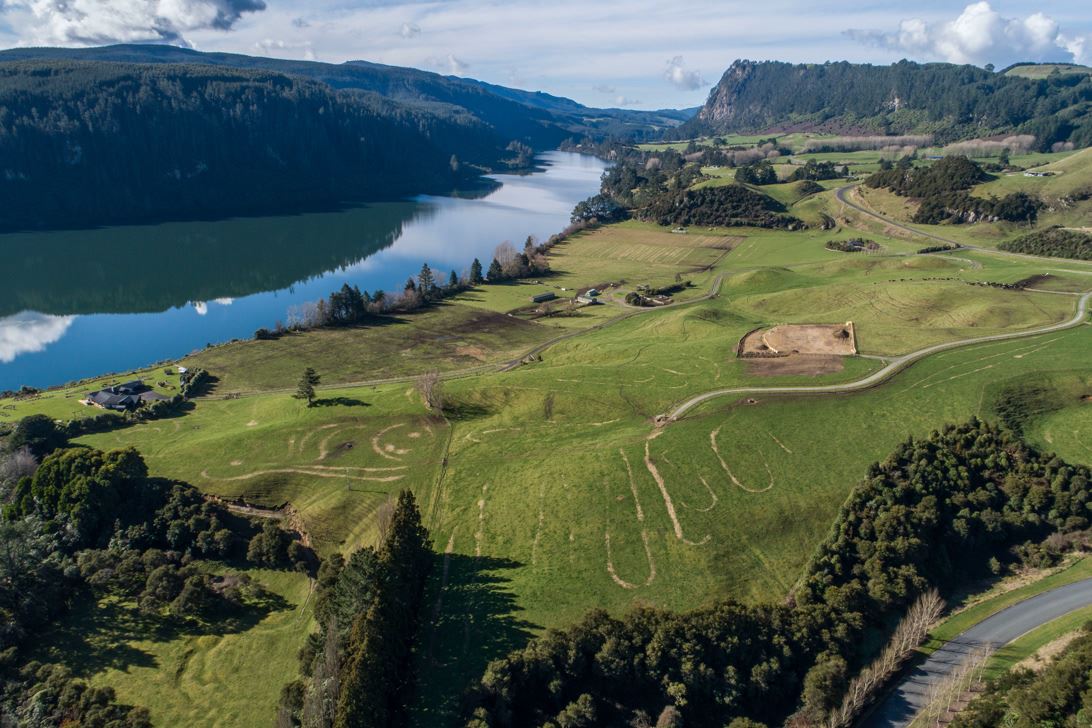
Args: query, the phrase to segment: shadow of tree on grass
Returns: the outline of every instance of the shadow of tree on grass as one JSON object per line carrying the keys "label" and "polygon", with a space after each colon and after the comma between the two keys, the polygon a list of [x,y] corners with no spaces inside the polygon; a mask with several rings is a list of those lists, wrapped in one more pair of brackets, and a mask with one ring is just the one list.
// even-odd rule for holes
{"label": "shadow of tree on grass", "polygon": [[189,636],[222,636],[242,633],[251,629],[272,613],[292,609],[292,605],[280,595],[265,590],[253,595],[242,605],[225,605],[214,609],[201,620],[182,618],[142,612],[135,601],[111,596],[99,599],[89,595],[79,601],[68,614],[30,656],[38,661],[62,663],[80,677],[88,677],[108,669],[126,671],[132,668],[160,668],[156,654],[138,643],[164,644]]}
{"label": "shadow of tree on grass", "polygon": [[[462,695],[470,685],[481,676],[489,662],[525,645],[539,626],[521,618],[514,594],[506,586],[510,580],[504,572],[522,567],[522,563],[509,559],[484,556],[478,557],[454,553],[438,555],[426,594],[418,659],[418,696],[416,711],[419,725],[450,725],[459,712]],[[446,559],[446,585],[441,591]]]}

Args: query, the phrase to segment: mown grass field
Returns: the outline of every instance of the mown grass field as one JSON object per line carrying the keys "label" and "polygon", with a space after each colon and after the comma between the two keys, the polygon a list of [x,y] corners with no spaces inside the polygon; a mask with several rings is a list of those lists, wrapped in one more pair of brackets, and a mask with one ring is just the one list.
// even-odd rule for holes
{"label": "mown grass field", "polygon": [[[725,596],[750,602],[784,599],[866,467],[905,439],[975,415],[994,420],[999,396],[1032,377],[1066,383],[1060,405],[1025,424],[1028,438],[1075,461],[1092,462],[1081,428],[1092,429],[1092,405],[1082,400],[1092,326],[947,351],[918,362],[885,384],[857,394],[794,396],[755,395],[714,399],[667,427],[657,428],[653,419],[688,397],[717,387],[839,383],[861,379],[884,362],[848,356],[823,375],[764,376],[734,354],[739,337],[756,328],[784,322],[835,323],[854,320],[863,353],[893,356],[941,341],[1028,329],[1071,317],[1078,291],[1092,289],[1091,269],[972,251],[946,255],[913,255],[924,241],[868,232],[882,247],[876,255],[827,251],[825,241],[862,235],[846,225],[834,231],[691,230],[686,236],[641,223],[627,223],[576,236],[551,253],[554,274],[539,281],[479,288],[426,313],[378,327],[316,332],[215,348],[187,360],[221,377],[216,391],[185,416],[82,438],[80,443],[102,448],[135,445],[145,456],[153,474],[184,479],[207,492],[271,506],[292,503],[321,554],[374,543],[379,504],[404,487],[415,491],[437,551],[420,656],[421,693],[416,716],[419,726],[447,724],[468,681],[480,675],[486,663],[549,627],[564,626],[596,606],[617,612],[642,604],[686,610]],[[275,665],[256,700],[270,716],[279,685],[295,670],[294,640],[308,631],[305,616],[266,640],[257,626],[233,636],[237,651],[175,635],[90,671],[128,697],[144,682],[155,686],[160,725],[189,724],[190,709],[235,715],[236,687],[265,662]],[[412,382],[354,387],[342,383],[505,361],[551,337],[610,321],[610,325],[555,343],[534,364],[445,382],[446,418],[428,416]],[[582,310],[577,318],[530,321],[507,315],[537,291],[599,287],[612,282],[604,305]],[[696,284],[678,295],[680,305],[632,315],[619,299],[639,283],[667,285],[678,276]],[[320,406],[309,408],[289,395],[304,365],[324,375]],[[1050,293],[977,286],[973,282],[1013,282],[1049,272]],[[215,678],[229,685],[198,700],[186,691]],[[793,206],[807,217],[829,202],[828,192]],[[716,279],[722,281],[717,297],[697,301]],[[245,658],[248,640],[264,641]]]}

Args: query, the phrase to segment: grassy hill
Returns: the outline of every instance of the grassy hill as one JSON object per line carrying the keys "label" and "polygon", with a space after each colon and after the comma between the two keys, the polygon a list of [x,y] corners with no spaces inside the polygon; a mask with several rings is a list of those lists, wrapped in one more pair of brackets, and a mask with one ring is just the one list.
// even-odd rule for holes
{"label": "grassy hill", "polygon": [[1075,64],[1059,63],[1054,64],[1048,63],[1030,63],[1026,64],[1017,64],[1001,72],[1007,76],[1021,77],[1032,79],[1041,79],[1046,78],[1056,73],[1061,75],[1078,74],[1092,74],[1092,67]]}
{"label": "grassy hill", "polygon": [[[853,255],[827,250],[825,241],[859,236],[861,231],[692,230],[683,236],[649,224],[630,222],[580,234],[551,252],[557,276],[543,282],[481,287],[392,328],[311,332],[275,341],[219,346],[186,361],[215,371],[220,387],[184,416],[82,437],[80,443],[100,448],[136,446],[155,474],[188,480],[206,492],[271,506],[291,502],[320,553],[344,552],[376,540],[378,510],[390,493],[409,486],[417,495],[437,550],[420,661],[421,693],[415,720],[422,725],[450,724],[462,690],[488,663],[548,627],[568,625],[594,605],[618,613],[638,604],[685,610],[724,596],[751,602],[779,600],[788,592],[855,482],[899,441],[973,415],[996,419],[1001,401],[1034,380],[1060,393],[1024,425],[1028,437],[1078,463],[1092,459],[1078,432],[1092,426],[1083,366],[1091,335],[1089,327],[948,351],[916,364],[880,387],[845,396],[736,395],[713,400],[667,428],[656,428],[653,418],[689,396],[712,388],[836,383],[857,380],[883,365],[876,358],[848,357],[811,372],[775,374],[735,355],[738,339],[754,328],[787,322],[855,323],[862,352],[883,358],[932,343],[1042,326],[1071,316],[1077,291],[1092,289],[1092,264],[1062,261],[1046,270],[1041,262],[986,251],[924,256],[913,253],[923,243],[874,233],[880,252]],[[136,636],[123,638],[157,662],[139,667],[122,654],[107,666],[84,661],[95,684],[109,685],[137,703],[155,696],[157,723],[215,724],[197,715],[236,714],[238,679],[187,703],[188,692],[217,675],[247,676],[259,664],[277,664],[275,680],[291,679],[290,642],[306,629],[306,619],[284,611],[281,622],[263,623],[221,645],[180,637],[145,646]],[[387,377],[501,362],[561,333],[581,332],[544,350],[537,361],[506,372],[486,371],[446,382],[447,416],[428,415],[411,380],[352,385],[370,371]],[[528,322],[501,315],[525,306],[530,292],[603,286],[605,303],[565,320]],[[624,294],[642,284],[667,285],[678,273],[695,282],[672,307],[642,310],[624,306]],[[304,364],[324,374],[323,406],[308,409],[288,394]],[[16,403],[9,416],[38,410],[68,417],[82,410],[62,391]],[[1010,283],[1045,275],[1037,285],[1060,293],[1001,289],[974,283]],[[75,614],[64,628],[78,634],[99,617]],[[478,322],[451,342],[435,341],[462,321]],[[254,716],[270,714],[273,691],[266,691]],[[829,191],[799,204],[829,204]],[[53,641],[50,654],[67,655],[64,643]],[[717,297],[702,298],[720,280]]]}

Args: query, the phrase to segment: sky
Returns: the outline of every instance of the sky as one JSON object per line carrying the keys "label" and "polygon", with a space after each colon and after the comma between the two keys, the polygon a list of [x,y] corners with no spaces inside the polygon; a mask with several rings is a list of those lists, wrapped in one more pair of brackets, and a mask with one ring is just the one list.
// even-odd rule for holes
{"label": "sky", "polygon": [[1092,17],[1088,0],[1055,0],[1033,3],[1016,0],[883,2],[818,2],[814,0],[673,0],[265,0],[0,0],[0,47],[53,45],[82,46],[127,42],[171,43],[203,50],[340,63],[358,59],[466,76],[504,85],[558,94],[597,107],[678,108],[700,105],[731,61],[741,58],[803,62],[842,60],[885,64],[904,59],[1004,66],[1021,60],[1092,63]]}

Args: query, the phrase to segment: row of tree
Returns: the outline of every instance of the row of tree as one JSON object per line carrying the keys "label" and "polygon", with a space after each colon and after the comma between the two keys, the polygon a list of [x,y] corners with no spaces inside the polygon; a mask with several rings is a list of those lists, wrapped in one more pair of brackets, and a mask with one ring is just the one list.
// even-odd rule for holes
{"label": "row of tree", "polygon": [[389,294],[382,290],[371,293],[346,283],[327,298],[290,308],[287,325],[279,324],[272,329],[262,328],[255,331],[254,338],[258,340],[276,339],[289,331],[301,331],[326,327],[352,326],[366,324],[383,315],[416,311],[481,284],[495,284],[518,279],[548,275],[550,268],[546,253],[554,243],[541,244],[530,235],[520,251],[507,241],[497,247],[487,270],[483,270],[481,261],[475,258],[464,276],[451,271],[445,282],[441,282],[428,263],[423,264],[419,275],[408,278],[401,293]]}

